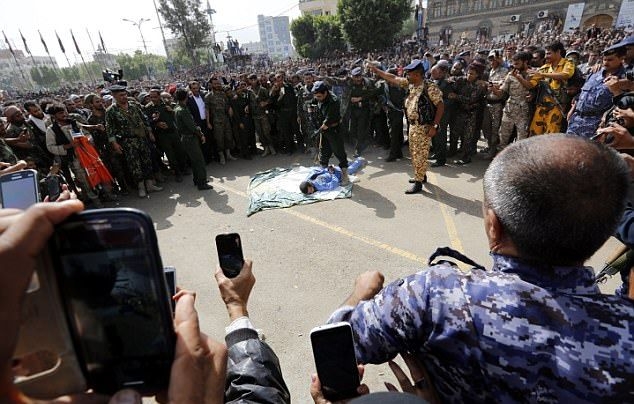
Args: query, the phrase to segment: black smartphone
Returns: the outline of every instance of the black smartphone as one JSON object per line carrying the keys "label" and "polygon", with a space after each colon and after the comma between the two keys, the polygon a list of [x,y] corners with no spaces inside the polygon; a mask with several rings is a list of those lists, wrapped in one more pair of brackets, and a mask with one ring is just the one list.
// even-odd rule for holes
{"label": "black smartphone", "polygon": [[27,209],[32,205],[39,202],[39,198],[37,172],[34,170],[22,170],[0,176],[0,195],[3,207],[8,208]]}
{"label": "black smartphone", "polygon": [[346,321],[313,328],[310,334],[312,348],[317,372],[325,398],[333,402],[358,396],[357,389],[360,385],[360,381],[355,353],[352,331],[350,326]]}
{"label": "black smartphone", "polygon": [[175,338],[170,300],[162,265],[155,232],[151,218],[139,210],[122,208],[86,211],[73,216],[57,226],[50,244],[51,254],[66,318],[77,356],[88,386],[99,393],[112,394],[123,388],[134,388],[142,394],[155,394],[167,388],[174,354]]}
{"label": "black smartphone", "polygon": [[215,237],[220,267],[226,277],[233,278],[239,275],[244,263],[244,259],[240,235],[236,233],[231,233],[229,234],[220,234]]}
{"label": "black smartphone", "polygon": [[175,313],[175,306],[176,302],[172,298],[176,293],[176,270],[174,266],[167,266],[163,268],[166,281],[168,294],[169,293],[172,310]]}

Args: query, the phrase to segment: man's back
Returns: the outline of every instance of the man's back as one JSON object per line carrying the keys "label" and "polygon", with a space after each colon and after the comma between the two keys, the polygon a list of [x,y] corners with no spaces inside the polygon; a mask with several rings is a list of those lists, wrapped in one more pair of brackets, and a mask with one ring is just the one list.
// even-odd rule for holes
{"label": "man's back", "polygon": [[436,266],[389,285],[373,300],[362,303],[354,309],[343,307],[329,321],[349,320],[354,330],[358,359],[364,363],[382,363],[400,352],[408,351],[416,353],[430,374],[431,382],[444,402],[634,402],[634,342],[634,302],[614,296],[601,295],[593,280],[593,273],[590,268],[578,267],[537,268],[510,257],[495,256],[494,271],[473,270],[467,274],[447,265]]}

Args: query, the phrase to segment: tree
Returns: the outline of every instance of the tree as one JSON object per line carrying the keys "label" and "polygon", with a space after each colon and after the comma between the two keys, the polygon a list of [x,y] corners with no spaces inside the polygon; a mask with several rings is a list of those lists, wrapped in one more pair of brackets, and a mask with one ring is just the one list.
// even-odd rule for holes
{"label": "tree", "polygon": [[139,80],[146,76],[149,70],[152,76],[160,75],[166,72],[166,57],[152,54],[146,55],[139,50],[136,50],[133,56],[123,53],[116,56],[117,63],[124,72],[124,79],[129,80]]}
{"label": "tree", "polygon": [[307,14],[292,21],[290,28],[290,30],[294,39],[294,46],[300,56],[307,58],[312,58],[311,49],[315,41],[316,37],[314,19],[313,15]]}
{"label": "tree", "polygon": [[400,31],[404,21],[411,16],[411,0],[340,0],[338,4],[338,15],[346,38],[353,47],[361,51],[367,51],[385,48],[391,44]]}
{"label": "tree", "polygon": [[343,33],[338,19],[334,16],[315,16],[307,15],[294,20],[291,26],[291,31],[293,35],[296,49],[301,56],[313,59],[330,56],[337,51],[344,51],[346,48],[346,43],[343,37]]}
{"label": "tree", "polygon": [[190,59],[198,65],[199,59],[194,49],[209,47],[209,41],[211,28],[206,16],[201,10],[201,0],[159,0],[160,4],[159,11],[165,22],[165,26],[174,34],[183,40],[188,51]]}

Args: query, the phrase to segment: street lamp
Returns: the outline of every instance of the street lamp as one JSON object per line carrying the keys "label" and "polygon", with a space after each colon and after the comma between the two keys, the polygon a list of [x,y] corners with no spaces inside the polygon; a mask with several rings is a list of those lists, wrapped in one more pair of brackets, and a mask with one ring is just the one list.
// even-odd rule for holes
{"label": "street lamp", "polygon": [[[142,23],[150,21],[150,19],[144,18],[139,19],[138,21],[134,21],[129,19],[123,18],[122,20],[126,22],[128,22],[135,26],[138,30],[142,40],[144,50],[146,55],[148,55],[148,53],[145,39],[144,38],[141,27]],[[146,59],[146,68],[148,77],[148,81],[150,78],[150,72],[149,67]]]}

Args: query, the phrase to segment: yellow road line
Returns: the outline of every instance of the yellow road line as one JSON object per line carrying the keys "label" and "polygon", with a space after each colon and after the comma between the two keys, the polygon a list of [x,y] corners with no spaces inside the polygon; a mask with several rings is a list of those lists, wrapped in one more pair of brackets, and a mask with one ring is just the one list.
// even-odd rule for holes
{"label": "yellow road line", "polygon": [[[427,258],[417,255],[413,253],[372,238],[362,235],[353,232],[340,226],[332,224],[327,222],[291,209],[281,209],[284,213],[292,215],[307,222],[317,225],[350,238],[375,247],[382,249],[391,253],[416,262],[427,264]],[[455,224],[447,208],[447,205],[443,203],[437,194],[434,197],[440,208],[450,240],[452,248],[462,252],[462,244],[459,238]],[[249,197],[246,193],[223,184],[214,183],[214,186],[244,197]],[[435,183],[435,175],[428,173],[433,178]]]}

